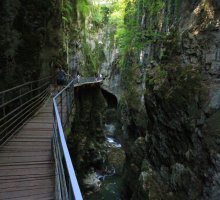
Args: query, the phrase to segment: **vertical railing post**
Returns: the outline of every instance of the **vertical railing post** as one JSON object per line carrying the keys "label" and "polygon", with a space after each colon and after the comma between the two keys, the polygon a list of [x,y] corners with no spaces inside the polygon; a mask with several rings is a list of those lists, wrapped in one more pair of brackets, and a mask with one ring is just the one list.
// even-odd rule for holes
{"label": "vertical railing post", "polygon": [[[2,97],[2,106],[4,104],[5,100],[5,94],[3,92]],[[3,117],[6,115],[5,106],[3,108]]]}
{"label": "vertical railing post", "polygon": [[67,126],[68,120],[68,106],[69,108],[68,103],[68,87],[65,92],[66,93],[65,97],[66,95],[65,109],[65,126]]}
{"label": "vertical railing post", "polygon": [[22,91],[22,86],[19,90],[19,94],[20,98],[19,96],[20,105],[22,105],[22,97],[21,99]]}
{"label": "vertical railing post", "polygon": [[67,113],[67,123],[69,126],[69,122],[70,110],[70,89],[69,87],[66,91],[67,97],[66,107]]}
{"label": "vertical railing post", "polygon": [[60,113],[61,120],[61,124],[63,124],[63,93],[60,94],[61,101],[60,102],[61,106],[60,110],[61,108],[61,115]]}
{"label": "vertical railing post", "polygon": [[55,117],[54,121],[55,125],[54,142],[54,147],[53,147],[55,159],[56,171],[56,191],[55,191],[57,199],[62,200],[75,200],[75,196],[78,199],[82,199],[82,197],[75,174],[65,139],[65,134],[63,130],[67,124],[68,127],[70,119],[73,105],[74,97],[74,82],[72,82],[53,98]]}
{"label": "vertical railing post", "polygon": [[33,89],[32,86],[33,88],[32,83],[31,81],[30,86],[30,93],[31,99],[33,96],[33,94],[32,89]]}
{"label": "vertical railing post", "polygon": [[39,88],[37,90],[37,94],[40,94],[41,90],[42,89],[38,87],[41,85],[41,81],[39,81],[41,80],[37,81],[36,88]]}

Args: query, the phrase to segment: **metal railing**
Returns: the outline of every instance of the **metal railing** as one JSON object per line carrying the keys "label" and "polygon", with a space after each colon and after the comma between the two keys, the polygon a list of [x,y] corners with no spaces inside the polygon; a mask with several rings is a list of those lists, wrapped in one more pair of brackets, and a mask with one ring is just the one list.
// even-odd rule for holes
{"label": "metal railing", "polygon": [[22,126],[37,110],[44,101],[48,96],[50,91],[49,88],[51,77],[47,77],[36,81],[29,82],[4,91],[0,92],[0,145],[4,145]]}
{"label": "metal railing", "polygon": [[93,77],[85,78],[83,77],[79,79],[74,79],[62,90],[53,98],[54,118],[54,127],[53,144],[53,148],[55,161],[56,175],[55,198],[59,200],[83,200],[82,195],[78,183],[73,165],[71,159],[67,146],[65,136],[64,129],[66,129],[69,124],[71,115],[74,98],[74,87],[78,86],[82,84],[88,84],[97,82],[101,82],[102,80],[98,80]]}

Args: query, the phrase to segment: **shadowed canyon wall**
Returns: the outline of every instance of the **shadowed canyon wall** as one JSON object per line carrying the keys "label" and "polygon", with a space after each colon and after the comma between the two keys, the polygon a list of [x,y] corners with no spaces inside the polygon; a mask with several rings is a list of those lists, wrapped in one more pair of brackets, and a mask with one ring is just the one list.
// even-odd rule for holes
{"label": "shadowed canyon wall", "polygon": [[[108,92],[101,93],[101,88],[86,88],[76,91],[75,114],[73,121],[73,126],[69,141],[80,183],[83,183],[84,173],[93,167],[97,169],[102,167],[107,155],[104,149],[105,143],[105,135],[103,131],[103,112],[108,104],[117,109],[117,128],[127,156],[123,170],[123,184],[122,199],[135,199],[194,200],[218,200],[220,196],[219,192],[220,152],[220,129],[219,125],[220,101],[220,4],[218,0],[195,0],[191,1],[169,0],[147,0],[127,1],[125,8],[126,13],[121,20],[121,27],[109,21],[108,17],[112,11],[109,7],[103,8],[104,17],[100,23],[99,18],[91,18],[92,14],[86,6],[82,6],[84,1],[71,2],[62,10],[60,1],[41,0],[37,1],[11,0],[1,0],[0,5],[0,48],[0,90],[50,74],[56,64],[65,66],[65,62],[69,62],[70,69],[76,74],[77,70],[82,76],[93,76],[97,73],[102,73],[104,80],[102,87]],[[109,93],[115,95],[115,98],[103,99]],[[74,14],[68,18],[68,12]]]}
{"label": "shadowed canyon wall", "polygon": [[[185,1],[177,4],[173,1],[166,1],[162,19],[161,33],[168,33],[166,38],[161,41],[156,40],[144,49],[143,63],[129,81],[133,81],[133,86],[138,95],[129,97],[129,88],[126,93],[131,100],[122,102],[122,117],[125,135],[129,135],[127,142],[127,162],[125,174],[125,199],[219,199],[219,193],[219,153],[218,142],[220,133],[217,123],[220,105],[219,86],[219,61],[218,57],[219,45],[219,3],[215,1]],[[129,52],[127,59],[128,65],[134,65],[139,58],[136,52]],[[148,27],[149,16],[145,12],[145,27]],[[141,97],[144,93],[144,102]],[[140,83],[145,82],[145,87]]]}
{"label": "shadowed canyon wall", "polygon": [[[160,1],[140,0],[138,1],[129,1],[126,5],[127,14],[123,19],[123,25],[128,48],[121,48],[122,39],[117,43],[118,36],[116,27],[106,21],[105,25],[98,26],[88,20],[86,26],[87,34],[83,33],[79,26],[80,33],[75,41],[73,57],[71,63],[73,67],[82,66],[79,70],[83,75],[101,72],[105,78],[102,87],[118,98],[118,110],[120,121],[123,145],[126,152],[126,162],[123,174],[123,187],[122,198],[135,200],[158,199],[170,200],[179,199],[183,200],[190,199],[219,199],[219,173],[220,169],[219,150],[219,131],[218,120],[220,105],[219,75],[220,71],[219,47],[220,39],[219,29],[220,25],[219,17],[220,13],[220,3],[216,0],[200,0],[190,1],[168,0]],[[131,19],[135,19],[135,26],[131,26]],[[130,38],[125,34],[133,34]],[[93,68],[88,70],[91,63]]]}
{"label": "shadowed canyon wall", "polygon": [[53,70],[53,64],[56,64],[58,59],[61,64],[62,52],[62,35],[60,31],[61,29],[61,15],[60,2],[56,1],[42,0],[38,1],[32,0],[28,1],[20,0],[2,0],[0,3],[0,18],[1,22],[0,29],[0,46],[1,50],[0,55],[0,89],[5,89],[30,80],[35,80],[41,77],[49,76]]}

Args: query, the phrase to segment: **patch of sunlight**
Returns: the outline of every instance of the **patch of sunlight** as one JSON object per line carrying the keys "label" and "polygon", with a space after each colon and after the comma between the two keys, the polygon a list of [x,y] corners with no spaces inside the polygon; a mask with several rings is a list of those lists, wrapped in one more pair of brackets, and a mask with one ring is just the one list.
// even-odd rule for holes
{"label": "patch of sunlight", "polygon": [[91,0],[91,2],[95,5],[107,5],[112,4],[118,1],[116,0]]}
{"label": "patch of sunlight", "polygon": [[[200,31],[205,29],[206,28],[211,24],[212,24],[214,19],[215,19],[215,13],[214,8],[210,2],[210,0],[202,0],[199,5],[195,8],[193,12],[196,17],[197,17],[200,22],[199,26],[196,27],[196,29],[194,29],[193,35],[198,35]],[[220,26],[220,22],[218,18],[217,24],[218,28]]]}
{"label": "patch of sunlight", "polygon": [[216,27],[220,27],[220,20],[218,18],[217,20]]}
{"label": "patch of sunlight", "polygon": [[193,13],[196,15],[198,15],[204,10],[208,19],[214,19],[214,13],[215,15],[214,8],[210,3],[209,0],[204,0],[194,9]]}
{"label": "patch of sunlight", "polygon": [[193,33],[193,35],[198,35],[199,33],[198,29],[197,31],[196,29]]}
{"label": "patch of sunlight", "polygon": [[200,7],[202,7],[200,3],[194,10],[193,13],[196,15],[198,15],[201,11],[202,8]]}
{"label": "patch of sunlight", "polygon": [[144,55],[144,51],[142,49],[139,56],[140,60],[140,62],[143,63]]}
{"label": "patch of sunlight", "polygon": [[214,19],[214,13],[215,15],[214,11],[214,8],[208,1],[205,5],[205,10],[209,19]]}
{"label": "patch of sunlight", "polygon": [[164,12],[161,12],[159,19],[158,25],[160,30],[162,30],[164,18]]}

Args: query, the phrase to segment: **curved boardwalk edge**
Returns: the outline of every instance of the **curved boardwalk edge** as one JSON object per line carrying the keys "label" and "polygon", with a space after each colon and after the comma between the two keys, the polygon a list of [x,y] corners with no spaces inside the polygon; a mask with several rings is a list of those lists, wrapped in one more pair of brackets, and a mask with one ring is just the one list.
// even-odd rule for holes
{"label": "curved boardwalk edge", "polygon": [[[46,200],[55,199],[55,179],[58,175],[55,175],[55,167],[54,156],[51,141],[54,131],[54,126],[53,105],[51,97],[50,97],[33,117],[24,124],[20,131],[3,146],[0,146],[0,200],[7,200],[11,199],[22,200]],[[79,87],[85,85],[101,84],[102,80],[95,80],[95,78],[91,78],[89,79],[82,79],[79,83],[75,83],[72,87]],[[57,107],[57,111],[67,113],[68,108],[67,97],[69,96],[64,96],[64,101]],[[76,186],[77,181],[74,172],[73,186]],[[81,192],[76,194],[76,199],[81,199]],[[67,119],[65,115],[62,115],[64,121]],[[68,89],[66,86],[61,92]],[[62,104],[66,105],[62,109]],[[66,158],[66,154],[64,152],[64,158]],[[70,177],[73,177],[72,173]],[[64,134],[62,137],[65,138]]]}

